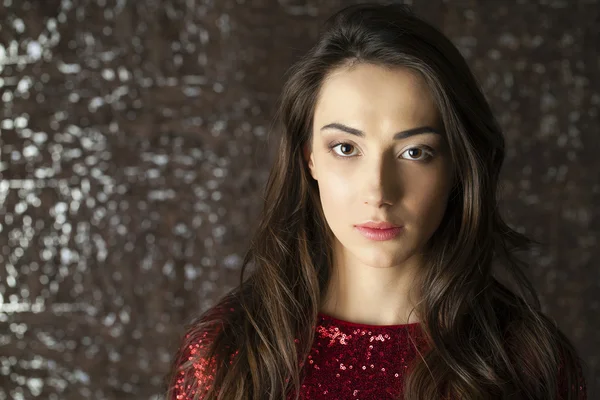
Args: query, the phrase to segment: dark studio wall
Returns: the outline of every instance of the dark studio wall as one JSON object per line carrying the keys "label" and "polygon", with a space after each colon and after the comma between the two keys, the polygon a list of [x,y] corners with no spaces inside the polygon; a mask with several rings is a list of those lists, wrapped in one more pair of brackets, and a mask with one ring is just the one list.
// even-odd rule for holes
{"label": "dark studio wall", "polygon": [[[0,286],[0,399],[161,399],[166,372],[185,323],[238,283],[240,264],[261,205],[261,195],[277,141],[269,137],[270,121],[286,69],[315,41],[320,22],[348,0],[273,0],[0,0]],[[598,116],[600,106],[599,1],[468,1],[414,0],[414,9],[445,32],[468,59],[505,131],[508,149],[503,171],[501,205],[508,222],[546,245],[528,257],[532,264],[527,272],[539,293],[544,309],[573,341],[584,358],[590,400],[600,396],[600,142]]]}

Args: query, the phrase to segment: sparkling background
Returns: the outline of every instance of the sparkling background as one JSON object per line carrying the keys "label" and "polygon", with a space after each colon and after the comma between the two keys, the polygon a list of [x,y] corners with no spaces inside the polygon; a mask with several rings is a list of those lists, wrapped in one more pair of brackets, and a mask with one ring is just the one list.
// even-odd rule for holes
{"label": "sparkling background", "polygon": [[[320,22],[339,7],[342,1],[296,0],[0,0],[0,173],[0,399],[160,399],[165,377],[185,322],[237,284],[241,259],[256,221],[276,141],[267,136],[285,70],[315,41]],[[502,207],[510,223],[546,244],[532,256],[531,275],[546,311],[575,343],[585,360],[590,399],[600,395],[600,268],[600,157],[599,114],[600,102],[600,3],[595,0],[507,1],[503,2],[422,0],[413,2],[416,11],[442,29],[458,46],[472,66],[506,133],[508,149],[503,175]]]}

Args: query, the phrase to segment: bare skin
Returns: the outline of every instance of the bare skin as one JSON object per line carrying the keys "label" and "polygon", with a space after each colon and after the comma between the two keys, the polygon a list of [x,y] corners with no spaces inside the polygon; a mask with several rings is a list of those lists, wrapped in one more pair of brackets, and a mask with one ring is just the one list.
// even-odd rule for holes
{"label": "bare skin", "polygon": [[[312,148],[305,146],[304,155],[312,176],[318,183],[321,203],[328,224],[334,234],[334,270],[327,294],[319,311],[346,321],[376,325],[393,325],[419,322],[418,316],[411,312],[419,296],[413,284],[415,273],[424,267],[422,249],[442,221],[452,184],[451,161],[438,111],[426,85],[418,73],[404,68],[390,69],[369,64],[359,64],[351,69],[345,67],[332,72],[319,92],[312,129],[314,137]],[[374,241],[363,236],[354,226],[374,219],[386,221],[404,226],[400,235],[387,241]],[[321,128],[333,122],[364,132],[363,138],[338,128]],[[394,140],[396,133],[422,127],[419,134]]]}

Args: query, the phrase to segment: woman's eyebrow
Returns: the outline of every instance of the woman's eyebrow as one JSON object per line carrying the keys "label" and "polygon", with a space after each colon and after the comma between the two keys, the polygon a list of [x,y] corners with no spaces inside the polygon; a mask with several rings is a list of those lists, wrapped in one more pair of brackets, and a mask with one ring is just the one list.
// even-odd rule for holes
{"label": "woman's eyebrow", "polygon": [[[393,138],[395,140],[405,139],[405,138],[419,134],[430,133],[441,134],[435,128],[427,126],[420,127],[414,128],[396,133]],[[366,136],[364,132],[355,128],[349,127],[340,123],[331,123],[322,127],[321,130],[322,131],[326,129],[335,129],[343,131],[350,134],[358,136],[362,138]]]}

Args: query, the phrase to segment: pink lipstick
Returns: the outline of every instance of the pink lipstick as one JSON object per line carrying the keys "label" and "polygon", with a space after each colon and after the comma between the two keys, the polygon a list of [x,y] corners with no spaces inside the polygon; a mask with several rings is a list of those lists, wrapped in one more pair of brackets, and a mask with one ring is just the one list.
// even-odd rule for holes
{"label": "pink lipstick", "polygon": [[392,239],[397,236],[402,232],[403,228],[402,226],[397,225],[387,222],[383,222],[369,221],[359,225],[355,225],[355,227],[361,234],[369,239],[379,241],[383,241]]}

